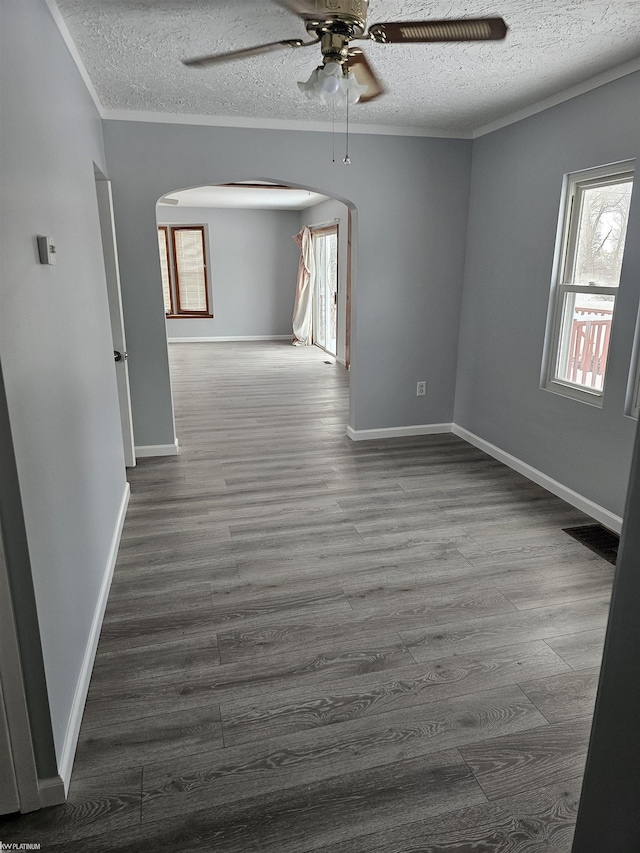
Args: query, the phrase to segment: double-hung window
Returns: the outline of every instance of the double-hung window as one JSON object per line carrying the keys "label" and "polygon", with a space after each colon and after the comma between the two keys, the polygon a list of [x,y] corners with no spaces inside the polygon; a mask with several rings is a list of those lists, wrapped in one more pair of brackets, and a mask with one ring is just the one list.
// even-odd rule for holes
{"label": "double-hung window", "polygon": [[211,317],[205,246],[205,226],[158,226],[159,250],[164,302],[166,316],[171,319],[193,317]]}
{"label": "double-hung window", "polygon": [[604,389],[611,331],[622,265],[633,180],[633,167],[630,162],[567,175],[560,226],[547,335],[545,385],[548,389],[601,406]]}

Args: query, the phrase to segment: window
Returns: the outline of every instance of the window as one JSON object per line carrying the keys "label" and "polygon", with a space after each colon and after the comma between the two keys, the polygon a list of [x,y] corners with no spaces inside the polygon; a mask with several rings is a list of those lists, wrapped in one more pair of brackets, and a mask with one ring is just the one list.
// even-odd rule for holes
{"label": "window", "polygon": [[559,231],[561,243],[556,254],[556,268],[552,290],[547,340],[545,388],[597,405],[602,405],[610,338],[623,257],[633,178],[633,168],[630,162],[568,175]]}
{"label": "window", "polygon": [[209,306],[209,295],[205,249],[205,226],[158,226],[160,262],[165,312],[168,318],[212,317]]}

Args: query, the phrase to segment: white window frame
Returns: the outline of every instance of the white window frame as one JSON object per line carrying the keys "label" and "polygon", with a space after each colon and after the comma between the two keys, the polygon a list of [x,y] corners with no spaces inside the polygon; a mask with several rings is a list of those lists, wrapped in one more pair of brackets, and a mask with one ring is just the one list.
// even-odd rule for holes
{"label": "white window frame", "polygon": [[[617,297],[619,288],[615,287],[576,285],[572,283],[575,261],[575,254],[580,218],[580,195],[585,189],[617,183],[634,178],[634,160],[595,168],[565,175],[560,209],[543,360],[542,388],[602,408],[606,381],[606,370],[602,389],[590,388],[556,377],[556,367],[562,342],[561,335],[566,293],[593,293]],[[616,297],[612,317],[612,330],[615,316]]]}

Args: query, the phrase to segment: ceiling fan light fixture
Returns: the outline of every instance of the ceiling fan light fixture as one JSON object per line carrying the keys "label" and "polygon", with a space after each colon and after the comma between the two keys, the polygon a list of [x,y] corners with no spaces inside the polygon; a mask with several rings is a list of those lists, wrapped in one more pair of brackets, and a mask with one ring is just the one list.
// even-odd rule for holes
{"label": "ceiling fan light fixture", "polygon": [[329,63],[318,71],[318,84],[323,93],[330,97],[339,93],[342,75],[342,67],[337,63]]}
{"label": "ceiling fan light fixture", "polygon": [[357,103],[360,98],[368,90],[368,86],[359,84],[352,72],[345,74],[342,65],[336,62],[330,62],[313,70],[309,79],[305,82],[298,82],[298,86],[308,99],[320,103],[327,104],[334,103],[340,105]]}

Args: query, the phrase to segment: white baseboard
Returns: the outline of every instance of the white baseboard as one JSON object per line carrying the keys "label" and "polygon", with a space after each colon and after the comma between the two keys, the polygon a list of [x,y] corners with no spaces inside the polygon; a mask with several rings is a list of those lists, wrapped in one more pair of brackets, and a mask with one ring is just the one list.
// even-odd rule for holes
{"label": "white baseboard", "polygon": [[362,430],[354,430],[351,426],[347,426],[347,435],[352,441],[377,440],[399,437],[448,433],[452,432],[456,435],[534,482],[596,520],[614,532],[620,533],[623,519],[606,509],[512,455],[458,425],[446,423],[442,424],[429,424],[390,428]]}
{"label": "white baseboard", "polygon": [[450,433],[453,426],[450,422],[441,424],[427,424],[398,427],[376,429],[360,430],[354,430],[351,426],[347,426],[347,436],[354,441],[358,441],[424,435]]}
{"label": "white baseboard", "polygon": [[41,805],[43,808],[63,804],[66,800],[65,784],[59,775],[54,777],[40,779],[38,783]]}
{"label": "white baseboard", "polygon": [[130,496],[130,485],[126,483],[117,517],[100,591],[96,605],[79,677],[77,683],[58,768],[65,794],[68,792],[81,722],[92,673],[94,661],[116,561],[120,540]]}
{"label": "white baseboard", "polygon": [[135,456],[141,458],[146,457],[169,456],[179,455],[179,445],[177,437],[173,444],[157,445],[144,445],[135,447]]}
{"label": "white baseboard", "polygon": [[519,459],[504,451],[465,429],[454,424],[453,433],[506,465],[588,515],[615,532],[620,533],[623,519],[583,496]]}
{"label": "white baseboard", "polygon": [[249,336],[239,336],[179,337],[167,337],[168,343],[225,342],[262,341],[291,340],[292,336],[290,333],[289,335],[271,335]]}

